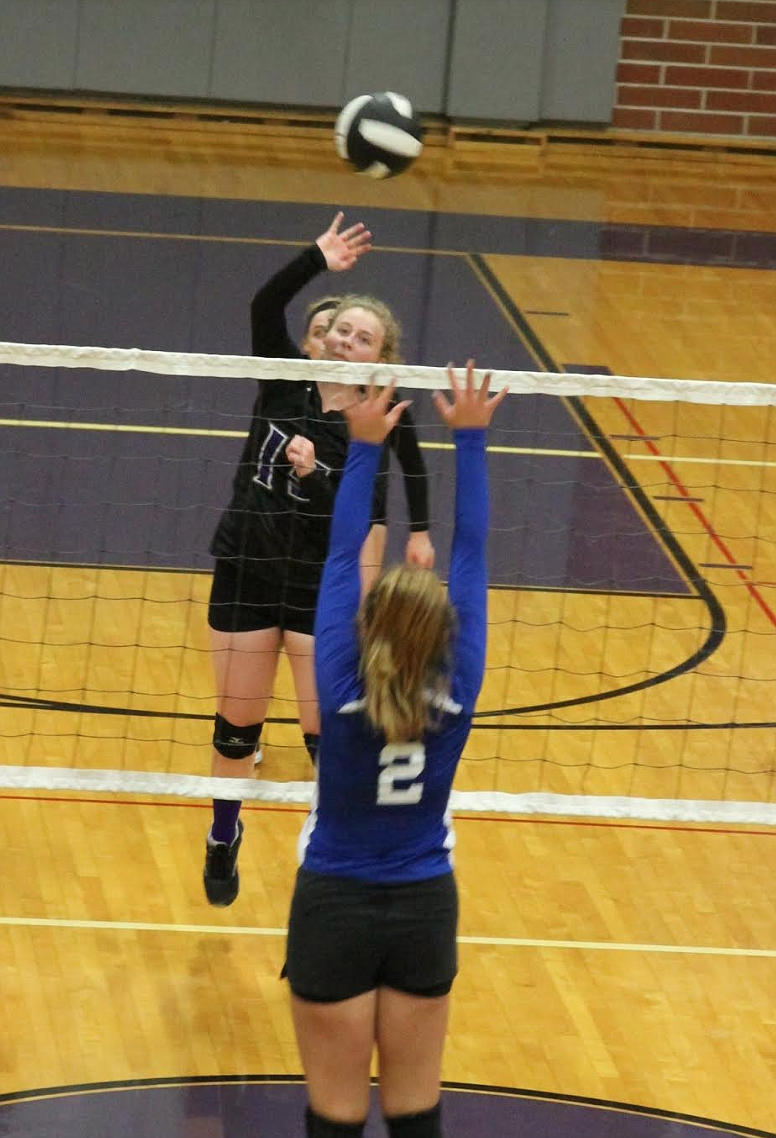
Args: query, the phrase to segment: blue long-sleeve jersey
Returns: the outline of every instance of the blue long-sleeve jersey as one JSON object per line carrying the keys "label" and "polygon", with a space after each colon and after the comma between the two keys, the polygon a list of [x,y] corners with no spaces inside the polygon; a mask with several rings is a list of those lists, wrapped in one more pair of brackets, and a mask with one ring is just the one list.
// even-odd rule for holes
{"label": "blue long-sleeve jersey", "polygon": [[439,728],[408,744],[387,744],[384,735],[373,728],[365,715],[363,682],[359,675],[359,648],[355,621],[360,599],[359,552],[368,530],[372,490],[380,459],[381,447],[352,441],[334,509],[329,549],[320,590],[315,625],[315,664],[321,723],[316,794],[300,838],[300,861],[310,871],[380,883],[395,883],[427,879],[451,871],[454,840],[449,811],[449,798],[455,771],[466,741],[483,676],[485,659],[487,580],[485,546],[488,523],[488,500],[484,429],[456,430],[456,508],[448,594],[457,615],[458,626],[453,647],[449,695],[440,709]]}

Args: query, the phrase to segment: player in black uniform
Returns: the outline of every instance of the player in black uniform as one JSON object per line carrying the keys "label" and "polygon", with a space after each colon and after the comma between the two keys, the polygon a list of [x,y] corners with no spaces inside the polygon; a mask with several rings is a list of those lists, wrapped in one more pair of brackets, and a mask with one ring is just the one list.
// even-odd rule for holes
{"label": "player in black uniform", "polygon": [[[405,562],[429,569],[434,568],[435,552],[428,530],[428,500],[426,467],[419,447],[413,416],[407,407],[388,437],[388,444],[395,454],[402,469],[409,516],[409,533],[405,553]],[[332,316],[342,300],[342,296],[325,296],[314,301],[308,306],[305,316],[304,336],[301,344],[302,352],[313,360],[323,358],[325,336],[331,322]],[[362,551],[361,568],[362,586],[365,592],[377,577],[383,562],[387,534],[385,526],[374,524]]]}
{"label": "player in black uniform", "polygon": [[[313,621],[336,487],[344,466],[349,438],[342,409],[354,400],[354,388],[340,384],[274,380],[260,382],[250,429],[234,481],[232,498],[220,521],[210,547],[216,561],[208,614],[217,687],[218,709],[214,728],[212,774],[222,777],[250,777],[270,697],[280,648],[284,647],[292,670],[306,747],[314,758],[319,726],[313,667]],[[342,213],[337,214],[329,229],[258,291],[251,306],[253,354],[269,357],[298,358],[302,355],[286,331],[285,308],[297,291],[323,270],[345,271],[370,249],[370,235],[360,223],[341,231]],[[326,358],[363,362],[392,362],[396,357],[400,329],[388,307],[371,297],[347,297],[333,313],[323,352]],[[238,802],[215,800],[213,823],[207,841],[204,881],[208,900],[215,905],[230,905],[240,889],[236,861],[242,834]],[[414,523],[427,523],[427,497],[423,478],[408,479],[416,491]],[[385,525],[386,478],[379,478],[371,515],[375,525]],[[372,535],[370,561],[381,539]],[[387,452],[382,463],[383,476],[387,468]]]}

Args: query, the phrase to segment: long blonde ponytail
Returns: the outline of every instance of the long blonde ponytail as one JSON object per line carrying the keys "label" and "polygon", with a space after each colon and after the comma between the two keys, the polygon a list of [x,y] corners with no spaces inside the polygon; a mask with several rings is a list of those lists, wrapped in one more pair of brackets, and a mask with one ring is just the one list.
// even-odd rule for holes
{"label": "long blonde ponytail", "polygon": [[429,570],[401,565],[389,569],[380,576],[362,602],[358,619],[361,648],[361,672],[365,687],[366,713],[373,726],[383,731],[388,742],[409,742],[419,739],[435,722],[434,697],[448,693],[448,680],[446,668],[455,615],[439,577]]}

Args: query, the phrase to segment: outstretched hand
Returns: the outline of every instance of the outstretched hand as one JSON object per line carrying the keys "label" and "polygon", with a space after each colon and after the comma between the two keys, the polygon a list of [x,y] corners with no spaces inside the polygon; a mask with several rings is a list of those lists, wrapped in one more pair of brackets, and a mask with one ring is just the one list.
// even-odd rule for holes
{"label": "outstretched hand", "polygon": [[373,378],[363,398],[354,402],[343,410],[347,420],[350,437],[355,440],[378,444],[382,442],[397,423],[404,409],[409,406],[411,401],[407,400],[401,401],[391,408],[391,402],[395,389],[395,382],[391,382],[387,387],[377,388]]}
{"label": "outstretched hand", "polygon": [[455,374],[452,364],[448,365],[447,372],[453,399],[452,405],[442,392],[435,392],[432,397],[437,410],[442,419],[450,429],[475,428],[484,428],[488,426],[495,410],[507,395],[508,391],[507,386],[494,396],[488,396],[491,373],[486,374],[479,389],[474,388],[474,360],[467,360],[465,375],[465,386],[460,386]]}
{"label": "outstretched hand", "polygon": [[361,256],[372,248],[370,242],[371,234],[360,221],[339,233],[344,216],[343,211],[338,211],[328,229],[315,241],[325,258],[329,271],[344,271],[351,268]]}

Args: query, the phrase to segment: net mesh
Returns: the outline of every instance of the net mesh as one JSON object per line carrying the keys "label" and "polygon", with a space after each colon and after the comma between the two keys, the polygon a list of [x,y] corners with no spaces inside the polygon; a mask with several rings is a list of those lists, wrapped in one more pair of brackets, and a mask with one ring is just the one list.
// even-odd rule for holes
{"label": "net mesh", "polygon": [[[474,726],[457,776],[454,804],[459,809],[770,822],[776,821],[776,748],[773,712],[776,615],[776,386],[574,374],[495,372],[494,387],[508,383],[511,393],[489,434],[492,507],[488,667]],[[40,345],[0,344],[4,394],[0,414],[4,481],[0,576],[0,781],[4,787],[211,796],[215,790],[207,772],[215,701],[206,619],[212,561],[207,552],[245,438],[257,377],[360,383],[389,372],[410,396],[430,480],[433,537],[444,577],[451,534],[453,491],[451,444],[430,403],[429,390],[446,386],[443,370]],[[311,788],[289,668],[282,659],[264,735],[261,777],[218,789],[218,796],[306,802]],[[391,475],[389,561],[401,558],[406,526],[400,475]]]}

